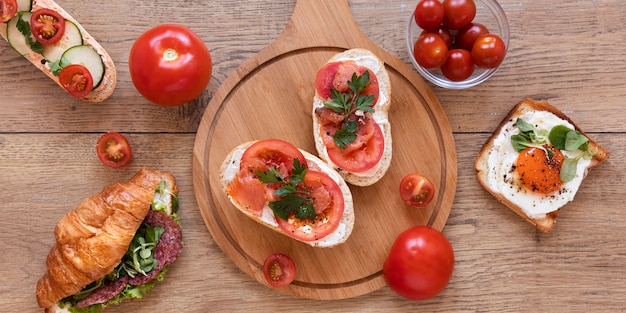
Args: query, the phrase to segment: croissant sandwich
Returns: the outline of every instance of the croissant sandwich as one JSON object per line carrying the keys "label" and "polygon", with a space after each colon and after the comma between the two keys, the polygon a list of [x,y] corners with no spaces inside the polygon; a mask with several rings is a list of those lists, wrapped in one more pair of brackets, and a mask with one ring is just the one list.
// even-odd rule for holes
{"label": "croissant sandwich", "polygon": [[48,312],[95,312],[124,300],[141,298],[154,286],[155,282],[163,279],[169,265],[178,258],[182,250],[182,232],[176,212],[178,208],[178,188],[172,174],[151,169],[142,169],[127,182],[112,184],[83,201],[59,221],[54,231],[56,241],[46,260],[47,272],[38,280],[36,292],[38,304]]}

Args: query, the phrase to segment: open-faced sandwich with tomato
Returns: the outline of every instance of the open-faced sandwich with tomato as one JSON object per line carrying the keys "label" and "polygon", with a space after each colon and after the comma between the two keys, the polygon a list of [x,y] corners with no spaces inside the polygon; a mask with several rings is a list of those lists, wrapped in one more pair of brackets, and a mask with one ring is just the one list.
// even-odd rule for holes
{"label": "open-faced sandwich with tomato", "polygon": [[283,140],[277,139],[267,139],[243,143],[233,149],[224,160],[220,170],[221,184],[229,199],[237,209],[249,217],[267,227],[282,234],[315,247],[333,247],[346,241],[351,234],[354,224],[353,200],[349,187],[338,173],[317,157]]}
{"label": "open-faced sandwich with tomato", "polygon": [[586,134],[569,118],[555,107],[544,101],[535,101],[531,99],[525,99],[514,106],[482,148],[475,162],[475,168],[480,184],[497,199],[542,232],[550,232],[554,227],[561,208],[573,200],[583,180],[591,169],[603,163],[609,156],[609,152]]}
{"label": "open-faced sandwich with tomato", "polygon": [[391,101],[390,80],[384,64],[377,56],[365,49],[351,49],[333,56],[318,72],[315,81],[315,93],[313,101],[313,131],[317,150],[320,157],[340,173],[347,182],[359,186],[367,186],[373,184],[382,178],[388,169],[392,158],[392,140],[388,112]]}
{"label": "open-faced sandwich with tomato", "polygon": [[116,71],[113,61],[105,50],[80,24],[53,0],[1,0],[2,8],[2,22],[0,26],[0,36],[6,39],[12,48],[27,59],[49,77],[73,96],[89,102],[100,102],[108,98],[116,87]]}
{"label": "open-faced sandwich with tomato", "polygon": [[128,181],[108,185],[99,192],[87,198],[61,218],[54,230],[55,242],[46,259],[46,273],[37,281],[36,293],[38,305],[47,313],[58,312],[88,313],[99,312],[108,307],[141,298],[153,288],[157,282],[163,280],[169,267],[181,254],[183,246],[182,231],[178,221],[178,188],[174,177],[169,173],[153,169],[141,169]]}

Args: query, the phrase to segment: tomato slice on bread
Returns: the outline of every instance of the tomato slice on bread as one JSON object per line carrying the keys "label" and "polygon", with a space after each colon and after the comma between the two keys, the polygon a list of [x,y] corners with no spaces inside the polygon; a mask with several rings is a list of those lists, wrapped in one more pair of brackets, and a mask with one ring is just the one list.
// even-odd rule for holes
{"label": "tomato slice on bread", "polygon": [[65,19],[57,12],[53,10],[45,8],[36,10],[31,16],[30,23],[31,32],[37,41],[48,45],[56,43],[62,38],[65,31]]}
{"label": "tomato slice on bread", "polygon": [[0,0],[0,22],[5,22],[12,18],[17,12],[17,5],[16,0]]}
{"label": "tomato slice on bread", "polygon": [[63,68],[59,74],[59,81],[63,88],[71,95],[77,98],[82,98],[88,95],[92,91],[93,87],[93,78],[91,74],[88,69],[84,66],[80,64],[72,64]]}
{"label": "tomato slice on bread", "polygon": [[[353,74],[361,75],[369,69],[366,67],[360,66],[353,61],[347,61],[343,62],[333,62],[325,64],[317,73],[315,81],[316,90],[322,99],[331,99],[331,88],[342,92],[344,92],[348,90],[347,82],[351,79]],[[378,79],[373,72],[369,70],[370,80],[369,86],[363,91],[363,95],[374,95],[373,106],[377,103],[379,95],[379,88]]]}

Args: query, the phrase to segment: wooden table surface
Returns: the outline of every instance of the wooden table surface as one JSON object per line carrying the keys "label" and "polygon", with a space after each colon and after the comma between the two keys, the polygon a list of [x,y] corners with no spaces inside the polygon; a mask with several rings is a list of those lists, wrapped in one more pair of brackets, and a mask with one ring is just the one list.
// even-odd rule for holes
{"label": "wooden table surface", "polygon": [[[402,299],[387,287],[356,298],[328,301],[302,300],[269,289],[243,273],[217,246],[203,222],[194,195],[192,179],[192,155],[195,136],[202,114],[215,91],[230,73],[269,44],[282,32],[294,9],[295,0],[241,1],[237,0],[92,1],[57,1],[103,44],[116,63],[118,72],[117,89],[107,101],[95,105],[71,98],[4,42],[0,43],[0,173],[4,185],[0,194],[0,312],[36,312],[35,283],[45,270],[45,258],[53,242],[53,227],[68,210],[109,183],[129,179],[140,167],[152,167],[172,172],[180,182],[181,216],[186,245],[182,255],[169,271],[167,279],[141,300],[106,311],[119,312],[343,311],[508,312],[548,311],[593,312],[621,311],[626,304],[626,194],[624,190],[626,159],[626,64],[623,50],[626,45],[626,10],[622,0],[558,0],[552,1],[500,0],[510,22],[511,38],[507,58],[497,73],[487,82],[467,90],[446,90],[430,84],[446,113],[453,131],[458,155],[458,180],[455,200],[444,231],[455,249],[455,270],[446,290],[431,300],[414,302]],[[472,164],[481,146],[512,106],[525,97],[547,100],[570,116],[580,127],[612,153],[609,160],[589,174],[573,202],[564,207],[554,232],[544,235],[499,203],[478,185]],[[163,23],[182,23],[201,35],[213,57],[213,76],[206,90],[198,99],[176,108],[159,107],[142,98],[131,83],[127,59],[134,40],[150,27]],[[417,1],[387,0],[348,0],[356,23],[374,42],[409,64],[405,40],[407,21]],[[134,150],[133,162],[121,169],[108,169],[98,161],[93,147],[99,136],[108,130],[125,133]]]}

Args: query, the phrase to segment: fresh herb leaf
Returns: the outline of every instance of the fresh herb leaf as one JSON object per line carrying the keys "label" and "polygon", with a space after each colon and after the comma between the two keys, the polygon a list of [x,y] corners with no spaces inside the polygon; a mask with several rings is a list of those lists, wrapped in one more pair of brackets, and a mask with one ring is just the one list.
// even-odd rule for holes
{"label": "fresh herb leaf", "polygon": [[580,148],[587,143],[588,143],[588,138],[581,134],[580,132],[576,131],[571,131],[566,134],[565,143],[565,150],[576,150],[578,149],[583,150]]}
{"label": "fresh herb leaf", "polygon": [[63,68],[71,64],[71,62],[64,57],[60,57],[62,58],[58,60],[50,63],[50,71],[56,76],[58,76]]}
{"label": "fresh herb leaf", "polygon": [[575,157],[577,158],[568,158],[564,160],[560,171],[560,178],[563,182],[567,182],[570,181],[575,178],[577,170],[577,165],[579,158],[580,157]]}
{"label": "fresh herb leaf", "polygon": [[547,143],[547,139],[548,135],[547,131],[543,130],[537,131],[533,125],[525,121],[518,117],[516,120],[516,125],[520,131],[520,134],[512,135],[511,138],[511,142],[516,151],[519,152],[529,147],[533,147],[538,148],[542,150],[546,153],[546,157],[550,159],[554,153],[552,150],[546,148],[542,146]]}
{"label": "fresh herb leaf", "polygon": [[324,101],[324,105],[335,112],[344,115],[344,119],[342,123],[342,127],[332,136],[335,143],[340,149],[345,149],[346,145],[352,143],[356,138],[357,122],[349,119],[352,114],[358,111],[373,113],[374,111],[373,106],[375,95],[362,95],[363,91],[371,84],[369,71],[365,71],[362,75],[353,74],[351,78],[347,83],[350,90],[347,92],[340,92],[331,88],[331,100]]}
{"label": "fresh herb leaf", "polygon": [[32,33],[30,27],[30,22],[23,19],[21,13],[17,18],[17,22],[16,27],[24,37],[26,43],[30,46],[31,50],[37,53],[43,53],[43,45],[32,37]]}
{"label": "fresh herb leaf", "polygon": [[286,220],[290,214],[294,214],[296,218],[303,219],[314,219],[316,215],[312,200],[304,196],[309,193],[302,185],[304,181],[304,177],[308,170],[307,165],[296,158],[293,162],[293,168],[290,175],[286,178],[274,167],[270,167],[266,172],[255,172],[259,180],[264,183],[279,183],[283,185],[273,193],[281,199],[272,201],[268,204],[276,217]]}

